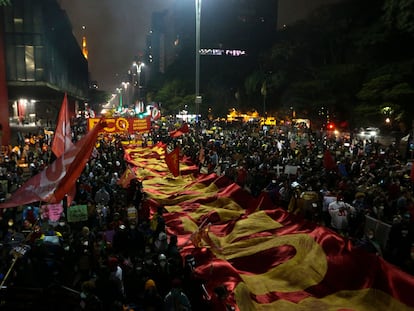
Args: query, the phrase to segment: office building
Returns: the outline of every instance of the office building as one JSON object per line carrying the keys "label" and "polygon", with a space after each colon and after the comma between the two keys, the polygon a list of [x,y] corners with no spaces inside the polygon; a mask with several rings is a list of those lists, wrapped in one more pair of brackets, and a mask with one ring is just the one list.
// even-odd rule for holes
{"label": "office building", "polygon": [[[1,113],[0,120],[3,128],[16,125],[23,126],[32,124],[46,126],[54,125],[65,93],[68,95],[71,112],[75,114],[75,106],[83,104],[87,97],[88,87],[88,64],[77,41],[72,32],[72,27],[66,13],[60,7],[56,0],[11,0],[12,5],[0,7],[0,20],[2,32],[3,43],[0,47],[0,57],[5,64],[5,77],[0,77],[0,87],[7,89],[7,110],[3,104],[2,112],[6,111],[7,115]],[[8,134],[5,130],[3,138],[3,144],[9,140]]]}

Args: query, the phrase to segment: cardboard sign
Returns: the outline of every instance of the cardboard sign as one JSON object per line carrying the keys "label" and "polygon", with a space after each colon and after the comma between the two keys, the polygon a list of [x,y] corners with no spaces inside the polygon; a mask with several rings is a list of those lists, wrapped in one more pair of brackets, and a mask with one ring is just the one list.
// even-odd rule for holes
{"label": "cardboard sign", "polygon": [[288,175],[296,175],[297,173],[298,167],[296,166],[291,165],[287,165],[286,164],[284,173]]}
{"label": "cardboard sign", "polygon": [[67,218],[68,222],[76,222],[87,221],[88,217],[87,205],[76,205],[74,206],[70,206],[67,210]]}

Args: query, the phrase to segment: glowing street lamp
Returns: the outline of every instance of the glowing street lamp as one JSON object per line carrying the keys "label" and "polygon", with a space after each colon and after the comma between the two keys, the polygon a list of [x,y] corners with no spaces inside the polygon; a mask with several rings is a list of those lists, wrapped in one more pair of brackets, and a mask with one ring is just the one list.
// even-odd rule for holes
{"label": "glowing street lamp", "polygon": [[202,97],[200,95],[200,32],[201,24],[200,26],[201,14],[201,8],[202,0],[195,0],[196,22],[196,48],[195,55],[196,59],[195,82],[195,106],[196,120],[198,120],[199,111],[199,107],[202,101]]}
{"label": "glowing street lamp", "polygon": [[145,67],[145,63],[141,62],[133,62],[133,67],[137,68],[136,69],[137,79],[134,83],[134,86],[137,86],[138,89],[137,93],[139,103],[141,100],[141,76],[142,68]]}

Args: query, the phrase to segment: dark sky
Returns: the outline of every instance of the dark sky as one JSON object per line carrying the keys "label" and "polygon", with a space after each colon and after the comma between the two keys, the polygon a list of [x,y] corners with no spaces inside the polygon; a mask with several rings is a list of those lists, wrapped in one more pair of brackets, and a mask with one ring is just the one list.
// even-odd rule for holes
{"label": "dark sky", "polygon": [[341,0],[279,0],[279,7],[278,26],[280,29],[283,25],[287,24],[288,25],[296,20],[304,18],[308,16],[310,12],[311,12],[319,6],[322,5],[335,3]]}
{"label": "dark sky", "polygon": [[86,27],[84,33],[86,34],[89,54],[88,61],[92,80],[97,80],[100,88],[113,93],[118,85],[132,64],[134,57],[144,50],[146,36],[150,30],[151,13],[167,8],[172,5],[173,0],[59,0],[61,6],[67,13],[72,24],[74,34],[80,45],[82,36],[82,25]]}
{"label": "dark sky", "polygon": [[[187,1],[194,2],[194,0],[58,0],[61,6],[67,13],[72,24],[74,33],[80,45],[82,36],[82,25],[86,27],[85,32],[87,39],[89,54],[89,70],[91,74],[91,79],[97,81],[101,89],[111,92],[115,92],[115,90],[125,78],[126,73],[131,66],[135,56],[145,50],[145,40],[150,28],[151,16],[152,12],[172,7],[175,1]],[[279,0],[279,27],[304,17],[318,5],[335,2],[339,0]]]}

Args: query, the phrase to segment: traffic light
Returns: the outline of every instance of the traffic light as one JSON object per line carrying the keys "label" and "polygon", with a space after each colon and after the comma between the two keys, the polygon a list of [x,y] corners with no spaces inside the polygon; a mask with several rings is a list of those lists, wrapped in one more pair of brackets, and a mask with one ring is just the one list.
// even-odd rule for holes
{"label": "traffic light", "polygon": [[335,128],[335,127],[334,123],[331,123],[331,122],[327,124],[327,130],[334,130]]}

